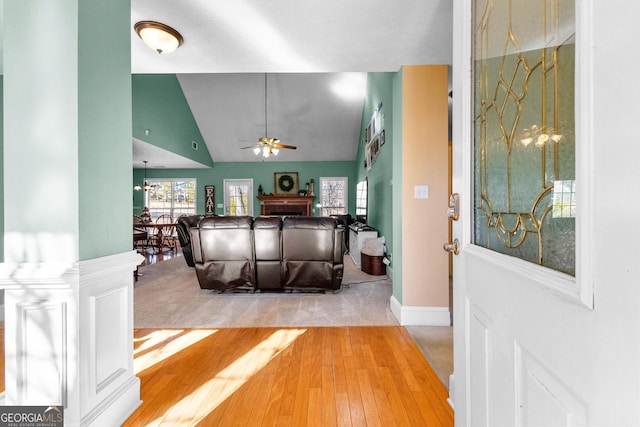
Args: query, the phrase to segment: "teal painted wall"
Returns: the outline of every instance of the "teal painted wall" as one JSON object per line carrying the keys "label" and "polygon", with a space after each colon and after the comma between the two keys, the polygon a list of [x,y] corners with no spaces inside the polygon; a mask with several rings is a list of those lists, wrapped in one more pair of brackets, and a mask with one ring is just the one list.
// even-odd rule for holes
{"label": "teal painted wall", "polygon": [[[393,80],[395,73],[381,73],[368,73],[366,97],[364,103],[359,146],[356,161],[357,182],[368,176],[368,224],[378,230],[380,236],[384,236],[388,251],[392,251],[394,237],[393,214],[392,164],[394,156],[394,118],[392,113],[393,109]],[[383,128],[385,132],[385,143],[381,148],[375,162],[369,171],[364,167],[365,149],[363,142],[365,138],[365,130],[370,121],[373,113],[382,104],[381,111],[383,115]]]}
{"label": "teal painted wall", "polygon": [[[197,213],[203,214],[205,210],[204,205],[204,185],[214,185],[216,192],[216,204],[223,203],[223,179],[235,179],[252,178],[254,183],[254,215],[259,215],[259,206],[256,198],[259,184],[263,186],[263,191],[267,194],[274,192],[274,172],[298,172],[300,188],[304,188],[306,182],[313,178],[315,182],[315,193],[318,194],[318,185],[320,176],[327,177],[347,177],[349,181],[349,195],[355,194],[355,165],[353,161],[335,162],[237,162],[215,163],[213,169],[147,169],[147,178],[197,178]],[[143,191],[133,191],[133,214],[138,215],[143,207]],[[134,173],[134,185],[143,181],[144,170],[136,169]],[[355,199],[351,196],[349,203],[351,212],[355,212]],[[216,208],[216,213],[222,215],[224,210]],[[318,201],[316,197],[314,204]]]}
{"label": "teal painted wall", "polygon": [[130,188],[131,174],[130,0],[50,2],[26,1],[4,3],[3,159],[4,261],[12,263],[68,263],[131,250]]}
{"label": "teal painted wall", "polygon": [[78,130],[79,258],[83,260],[124,252],[131,249],[131,200],[129,196],[131,177],[131,123],[132,119],[130,58],[130,0],[112,0],[108,2],[79,2],[78,21]]}
{"label": "teal painted wall", "polygon": [[[0,102],[0,262],[4,262],[4,180],[3,176],[4,160],[4,149],[3,145],[4,137],[4,115],[3,102]],[[4,87],[3,89],[4,81],[4,77],[0,74],[0,100],[3,99]]]}
{"label": "teal painted wall", "polygon": [[[175,75],[154,75],[145,74],[132,76],[133,113],[133,137],[152,144],[207,166],[212,166],[213,162],[178,80]],[[198,150],[192,149],[192,141],[198,142]],[[149,135],[145,135],[146,129],[150,130]]]}

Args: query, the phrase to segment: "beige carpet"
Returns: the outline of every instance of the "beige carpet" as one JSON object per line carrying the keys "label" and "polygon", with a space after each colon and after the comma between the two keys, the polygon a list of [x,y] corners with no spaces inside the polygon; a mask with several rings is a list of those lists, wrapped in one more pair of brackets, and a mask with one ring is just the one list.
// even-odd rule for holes
{"label": "beige carpet", "polygon": [[[385,276],[371,276],[356,268],[348,254],[345,258],[343,289],[340,293],[262,293],[250,294],[238,293],[220,294],[216,291],[200,289],[194,269],[188,267],[181,256],[139,268],[140,276],[134,287],[134,324],[136,328],[254,327],[279,326],[285,327],[308,326],[357,326],[400,325],[390,310],[389,303],[392,292],[392,282]],[[445,386],[452,371],[452,327],[411,326],[407,329]]]}
{"label": "beige carpet", "polygon": [[135,314],[134,327],[253,327],[276,326],[336,326],[399,325],[388,307],[392,290],[391,281],[385,276],[370,276],[356,268],[348,255],[345,259],[344,287],[340,293],[222,293],[200,289],[194,269],[188,267],[182,256],[139,268],[141,275],[134,288]]}

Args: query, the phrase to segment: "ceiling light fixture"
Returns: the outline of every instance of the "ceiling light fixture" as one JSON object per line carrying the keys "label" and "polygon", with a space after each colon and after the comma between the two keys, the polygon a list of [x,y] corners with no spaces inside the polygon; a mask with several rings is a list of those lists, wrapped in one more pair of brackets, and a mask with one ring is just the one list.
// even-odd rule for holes
{"label": "ceiling light fixture", "polygon": [[279,138],[272,138],[268,137],[268,118],[267,114],[268,108],[268,102],[267,75],[265,72],[264,77],[264,118],[265,130],[264,137],[260,137],[257,144],[252,146],[242,147],[242,149],[251,149],[257,157],[261,155],[265,158],[268,158],[272,155],[277,156],[281,148],[282,149],[291,149],[295,150],[297,147],[290,145],[281,144]]}
{"label": "ceiling light fixture", "polygon": [[143,160],[144,166],[144,186],[139,185],[141,184],[137,184],[133,187],[135,191],[139,191],[143,189],[143,187],[145,191],[147,191],[152,188],[148,183],[146,179],[146,172],[147,162],[149,162],[145,160],[144,162]]}
{"label": "ceiling light fixture", "polygon": [[182,44],[184,40],[181,34],[173,28],[161,23],[154,21],[139,21],[134,26],[135,31],[147,46],[151,49],[159,53],[169,53],[174,51]]}
{"label": "ceiling light fixture", "polygon": [[[264,75],[264,105],[265,127],[264,138],[266,143],[268,139],[269,141],[268,134],[268,124],[267,113],[268,109],[267,102],[268,92],[267,87],[268,83],[267,82],[267,72]],[[254,150],[255,155],[260,155],[260,151],[264,158],[268,158],[272,151],[270,145],[263,145],[261,150],[257,152]],[[271,138],[270,141],[272,143],[280,143],[279,139],[275,139]],[[263,137],[259,140],[262,141]]]}

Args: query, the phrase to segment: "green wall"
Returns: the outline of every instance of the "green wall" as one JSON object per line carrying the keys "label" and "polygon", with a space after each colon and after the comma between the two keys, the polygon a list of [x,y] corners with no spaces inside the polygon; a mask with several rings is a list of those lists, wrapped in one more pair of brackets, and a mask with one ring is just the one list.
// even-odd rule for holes
{"label": "green wall", "polygon": [[[172,75],[143,75],[132,75],[133,115],[133,137],[162,148],[207,166],[213,166],[211,157],[176,76]],[[197,150],[192,147],[192,142],[196,142],[198,146]],[[144,134],[149,129],[149,135]]]}
{"label": "green wall", "polygon": [[[4,148],[3,144],[4,140],[4,113],[3,102],[0,102],[0,177],[1,181],[0,186],[0,262],[4,262],[4,180],[2,170],[3,172],[4,158]],[[3,99],[4,87],[4,77],[0,74],[0,99]]]}
{"label": "green wall", "polygon": [[130,61],[131,5],[129,0],[52,2],[26,1],[4,3],[4,29],[3,142],[4,232],[5,245],[13,250],[4,252],[4,262],[68,263],[131,250],[130,188],[131,176],[131,85]]}
{"label": "green wall", "polygon": [[[216,204],[223,203],[223,179],[237,179],[252,178],[254,185],[254,215],[259,215],[259,206],[256,198],[259,184],[263,186],[263,191],[268,194],[274,192],[274,172],[298,172],[300,188],[304,188],[305,183],[311,179],[315,179],[315,193],[318,194],[319,177],[348,177],[349,185],[349,196],[354,195],[356,182],[354,162],[350,161],[338,162],[277,162],[265,161],[263,162],[237,162],[215,163],[213,168],[209,169],[147,169],[147,178],[195,178],[197,182],[197,213],[203,214],[205,210],[204,205],[204,185],[214,185],[216,192]],[[143,191],[133,191],[133,214],[138,215],[143,207]],[[143,181],[144,170],[136,169],[134,173],[134,184]],[[349,212],[355,212],[355,197],[349,197]],[[223,214],[223,210],[216,208],[216,214]],[[317,197],[313,204],[318,202]]]}
{"label": "green wall", "polygon": [[[360,142],[356,159],[356,170],[357,182],[368,177],[368,224],[378,230],[379,236],[384,236],[388,252],[392,252],[393,238],[393,203],[392,170],[394,139],[392,106],[393,108],[393,80],[395,73],[381,73],[368,73],[366,94],[361,125]],[[365,149],[363,142],[365,138],[365,130],[375,110],[382,104],[383,128],[385,132],[385,143],[381,148],[375,162],[369,171],[364,167]]]}
{"label": "green wall", "polygon": [[78,126],[79,256],[81,260],[125,252],[131,249],[130,212],[131,200],[125,189],[130,188],[131,176],[131,130],[132,112],[131,108],[130,39],[130,0],[115,0],[107,2],[79,2],[78,19]]}

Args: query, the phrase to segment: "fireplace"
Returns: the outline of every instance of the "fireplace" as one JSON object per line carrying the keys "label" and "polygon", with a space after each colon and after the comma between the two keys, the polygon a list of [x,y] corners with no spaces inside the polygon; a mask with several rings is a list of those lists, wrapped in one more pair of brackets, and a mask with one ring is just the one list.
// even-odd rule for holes
{"label": "fireplace", "polygon": [[295,215],[312,216],[312,203],[315,196],[262,196],[257,196],[257,197],[261,205],[261,215]]}

